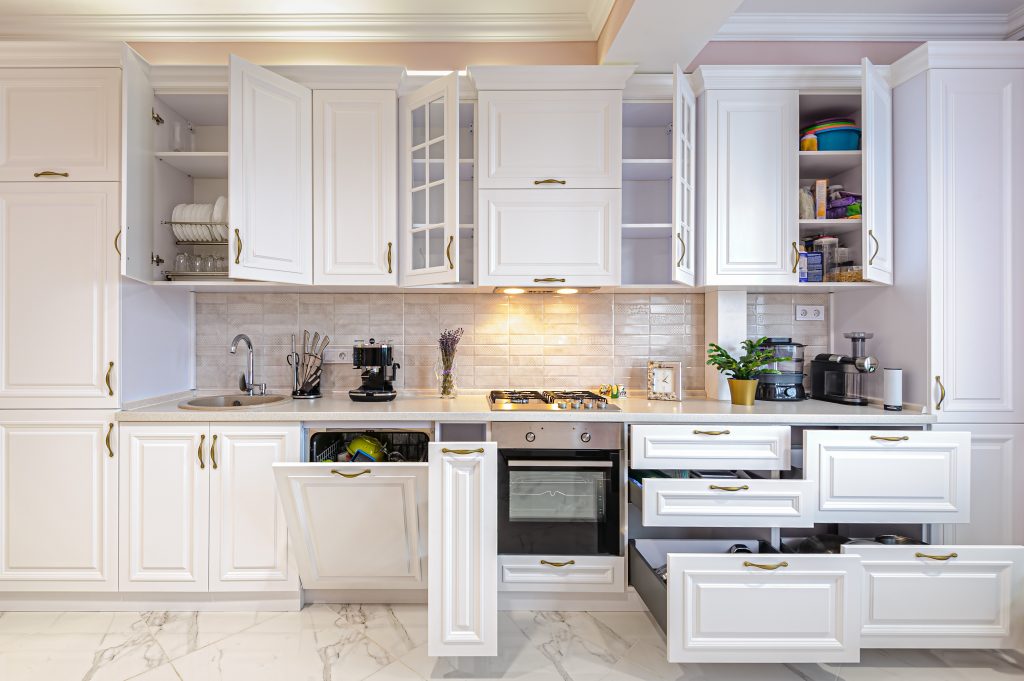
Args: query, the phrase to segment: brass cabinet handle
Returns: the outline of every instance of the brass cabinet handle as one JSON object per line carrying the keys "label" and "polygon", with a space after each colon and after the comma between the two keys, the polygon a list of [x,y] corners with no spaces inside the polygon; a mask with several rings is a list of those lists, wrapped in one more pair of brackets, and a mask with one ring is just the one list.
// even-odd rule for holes
{"label": "brass cabinet handle", "polygon": [[456,449],[442,448],[440,452],[448,454],[464,455],[475,454],[477,453],[482,454],[486,451],[482,447],[481,448],[471,449]]}
{"label": "brass cabinet handle", "polygon": [[119,229],[114,239],[114,246],[115,250],[120,258],[122,254],[119,243],[121,235],[123,230]]}
{"label": "brass cabinet handle", "polygon": [[698,430],[694,429],[693,434],[697,435],[718,436],[725,435],[729,435],[731,431],[730,430],[712,431]]}
{"label": "brass cabinet handle", "polygon": [[114,392],[111,381],[111,377],[114,366],[114,361],[109,361],[108,368],[105,377],[105,381],[109,396],[113,396]]}
{"label": "brass cabinet handle", "polygon": [[533,278],[534,283],[566,283],[566,278],[548,277],[541,278]]}
{"label": "brass cabinet handle", "polygon": [[939,375],[935,375],[935,379],[940,389],[940,398],[936,405],[936,410],[940,410],[946,396],[946,391]]}
{"label": "brass cabinet handle", "polygon": [[799,260],[799,256],[800,252],[796,241],[792,242],[792,247],[794,255],[794,260],[792,268],[792,273],[796,274],[798,270]]}
{"label": "brass cabinet handle", "polygon": [[365,469],[361,471],[354,473],[345,473],[335,469],[331,469],[331,473],[348,479],[359,477],[359,476],[371,474],[371,469]]}
{"label": "brass cabinet handle", "polygon": [[213,470],[217,470],[218,466],[216,458],[216,446],[218,435],[214,434],[212,438],[210,449],[210,457],[212,465]]}
{"label": "brass cabinet handle", "polygon": [[60,172],[54,171],[47,170],[34,173],[33,176],[37,178],[42,177],[53,177],[57,176],[66,178],[70,177],[68,172]]}
{"label": "brass cabinet handle", "polygon": [[916,552],[915,555],[916,558],[923,558],[938,561],[947,561],[951,559],[958,558],[958,554],[954,552],[944,555],[939,555],[927,554],[920,552]]}
{"label": "brass cabinet handle", "polygon": [[242,241],[239,229],[235,228],[236,246],[236,250],[235,263],[236,265],[240,264],[240,257],[242,250]]}
{"label": "brass cabinet handle", "polygon": [[872,265],[874,260],[877,256],[880,250],[880,245],[877,239],[874,235],[872,230],[868,229],[868,234],[869,238],[874,242],[875,248],[874,253],[870,256],[868,264]]}
{"label": "brass cabinet handle", "polygon": [[199,445],[197,451],[197,455],[200,465],[201,470],[206,468],[205,463],[203,457],[203,443],[204,445],[206,435],[201,433]]}
{"label": "brass cabinet handle", "polygon": [[542,565],[546,565],[557,568],[575,565],[575,560],[571,560],[564,562],[553,562],[542,559],[538,562]]}
{"label": "brass cabinet handle", "polygon": [[114,458],[114,452],[112,448],[111,441],[112,432],[114,427],[114,423],[108,423],[108,431],[106,435],[105,441],[106,447],[108,451],[108,458]]}
{"label": "brass cabinet handle", "polygon": [[712,484],[708,488],[712,490],[717,490],[731,492],[742,491],[749,490],[749,486],[745,484],[740,486],[723,486]]}
{"label": "brass cabinet handle", "polygon": [[683,235],[681,231],[677,232],[677,236],[680,242],[681,246],[681,255],[677,263],[677,267],[682,267],[686,254],[686,242]]}
{"label": "brass cabinet handle", "polygon": [[869,440],[878,441],[885,441],[890,442],[907,441],[910,439],[909,436],[883,436],[871,435]]}
{"label": "brass cabinet handle", "polygon": [[393,242],[389,241],[387,245],[387,261],[388,269],[387,271],[389,274],[393,272],[392,265],[392,256]]}
{"label": "brass cabinet handle", "polygon": [[454,269],[454,263],[452,257],[451,250],[453,246],[455,237],[450,235],[448,244],[446,250],[446,256],[448,260],[449,264],[449,269],[452,270]]}
{"label": "brass cabinet handle", "polygon": [[550,178],[548,179],[538,180],[534,180],[534,185],[550,184],[554,184],[565,185],[567,180],[561,179],[556,179]]}
{"label": "brass cabinet handle", "polygon": [[782,567],[789,567],[789,563],[787,561],[771,564],[761,564],[748,561],[743,561],[743,567],[753,567],[764,570],[775,570]]}

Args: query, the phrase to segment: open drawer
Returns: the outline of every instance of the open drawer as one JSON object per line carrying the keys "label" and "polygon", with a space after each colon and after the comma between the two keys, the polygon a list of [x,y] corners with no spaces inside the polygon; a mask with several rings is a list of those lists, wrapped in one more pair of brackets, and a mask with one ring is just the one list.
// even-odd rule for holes
{"label": "open drawer", "polygon": [[790,428],[786,426],[743,426],[705,424],[701,425],[631,425],[629,441],[631,467],[635,469],[690,470],[699,469],[789,470],[790,465]]}
{"label": "open drawer", "polygon": [[896,523],[962,523],[970,520],[970,434],[966,432],[840,430],[836,431],[804,431],[805,479],[817,481],[817,495],[813,511],[815,522]]}
{"label": "open drawer", "polygon": [[[794,555],[773,553],[729,554],[729,547],[740,542],[754,548],[759,543],[740,540],[638,540],[630,541],[630,581],[666,634],[668,661],[678,663],[748,662],[757,663],[854,662],[859,661],[861,570],[859,557],[851,555]],[[666,580],[657,573],[657,567],[667,565]]]}
{"label": "open drawer", "polygon": [[328,463],[274,464],[273,469],[303,587],[309,589],[426,589],[427,491],[428,463]]}
{"label": "open drawer", "polygon": [[862,604],[862,646],[875,648],[1016,648],[1024,637],[1024,546],[893,546],[843,545],[842,552],[860,555],[864,573]]}
{"label": "open drawer", "polygon": [[629,485],[631,503],[642,508],[642,522],[646,527],[811,527],[814,521],[808,506],[813,500],[813,483],[796,479],[758,479],[670,478],[644,477],[639,489],[632,480]]}

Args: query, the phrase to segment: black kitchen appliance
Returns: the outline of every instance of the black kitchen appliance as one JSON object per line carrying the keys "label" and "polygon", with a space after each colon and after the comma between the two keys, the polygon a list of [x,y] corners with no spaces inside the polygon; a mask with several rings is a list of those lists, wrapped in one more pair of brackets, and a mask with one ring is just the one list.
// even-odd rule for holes
{"label": "black kitchen appliance", "polygon": [[498,483],[498,552],[504,554],[581,555],[622,555],[621,509],[623,484],[621,463],[622,425],[615,423],[551,422],[500,422],[492,424],[492,434],[498,445],[499,462]]}
{"label": "black kitchen appliance", "polygon": [[777,374],[758,374],[758,384],[756,390],[756,399],[768,401],[794,401],[806,399],[806,394],[803,383],[804,344],[793,342],[792,338],[774,337],[768,339],[762,346],[771,350],[780,359],[765,367],[781,372]]}
{"label": "black kitchen appliance", "polygon": [[863,385],[865,374],[875,373],[879,360],[866,354],[866,340],[873,338],[873,332],[848,332],[843,336],[852,340],[852,355],[836,355],[824,353],[817,355],[811,363],[811,397],[815,399],[850,405],[863,406],[868,404]]}
{"label": "black kitchen appliance", "polygon": [[[361,385],[357,388],[349,391],[350,399],[359,402],[381,402],[394,400],[397,395],[393,385],[399,365],[393,361],[393,347],[388,340],[378,344],[373,337],[367,342],[356,340],[353,346],[352,364],[354,368],[362,370],[361,377]],[[388,377],[389,366],[391,370]]]}

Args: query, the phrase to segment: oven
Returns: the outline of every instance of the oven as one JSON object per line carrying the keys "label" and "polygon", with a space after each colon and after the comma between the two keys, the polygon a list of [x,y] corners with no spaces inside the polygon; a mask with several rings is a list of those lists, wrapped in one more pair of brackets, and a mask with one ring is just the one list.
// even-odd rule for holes
{"label": "oven", "polygon": [[622,555],[622,524],[620,519],[623,489],[622,460],[622,426],[614,423],[542,422],[509,423],[492,423],[492,434],[498,445],[499,462],[498,497],[498,552],[504,554]]}

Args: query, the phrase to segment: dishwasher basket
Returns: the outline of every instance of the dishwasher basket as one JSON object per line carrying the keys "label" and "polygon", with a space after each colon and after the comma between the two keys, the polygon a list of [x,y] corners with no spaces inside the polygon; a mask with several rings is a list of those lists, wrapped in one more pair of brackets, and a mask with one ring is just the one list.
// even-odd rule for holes
{"label": "dishwasher basket", "polygon": [[310,437],[309,462],[344,462],[348,460],[347,446],[355,438],[361,436],[372,436],[383,444],[388,455],[386,461],[391,462],[427,462],[428,446],[431,437],[428,432],[412,430],[326,430],[313,433]]}

